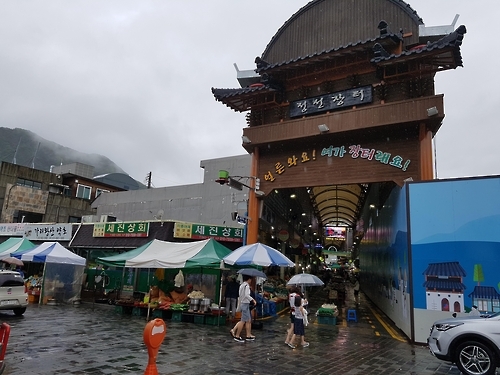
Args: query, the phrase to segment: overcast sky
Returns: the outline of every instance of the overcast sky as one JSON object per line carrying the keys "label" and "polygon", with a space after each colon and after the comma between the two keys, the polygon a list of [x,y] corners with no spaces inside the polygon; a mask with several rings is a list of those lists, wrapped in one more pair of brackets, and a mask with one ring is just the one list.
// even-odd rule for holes
{"label": "overcast sky", "polygon": [[[152,171],[153,186],[159,187],[203,182],[203,171],[199,166],[201,160],[245,154],[241,144],[242,129],[246,126],[244,114],[234,112],[213,98],[211,88],[236,88],[238,84],[233,63],[237,63],[240,70],[255,69],[254,59],[261,54],[278,29],[301,7],[306,4],[307,0],[136,0],[6,1],[0,2],[0,127],[28,129],[49,140],[82,152],[101,154],[111,159],[137,180],[142,181]],[[496,0],[416,0],[409,2],[428,26],[450,25],[456,13],[461,15],[456,25],[465,24],[467,31],[462,48],[464,67],[436,74],[436,92],[445,94],[445,120],[436,138],[438,178],[500,174],[500,146],[497,114],[500,103],[497,30],[500,19],[500,2]]]}

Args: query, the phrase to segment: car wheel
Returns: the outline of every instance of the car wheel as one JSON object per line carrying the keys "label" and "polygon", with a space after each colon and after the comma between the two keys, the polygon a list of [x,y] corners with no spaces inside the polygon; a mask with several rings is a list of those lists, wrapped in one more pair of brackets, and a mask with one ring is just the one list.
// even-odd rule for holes
{"label": "car wheel", "polygon": [[20,316],[24,314],[26,310],[26,307],[22,308],[19,308],[13,309],[13,311],[16,316]]}
{"label": "car wheel", "polygon": [[491,375],[495,374],[496,366],[493,352],[488,346],[476,341],[468,341],[459,345],[457,348],[455,361],[457,366],[462,373],[468,375]]}

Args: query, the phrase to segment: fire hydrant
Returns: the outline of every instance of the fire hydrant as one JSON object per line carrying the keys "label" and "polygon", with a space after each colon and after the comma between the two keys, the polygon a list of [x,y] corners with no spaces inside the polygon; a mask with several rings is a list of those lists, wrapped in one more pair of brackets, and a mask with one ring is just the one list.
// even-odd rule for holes
{"label": "fire hydrant", "polygon": [[144,342],[148,350],[148,364],[145,371],[144,375],[158,375],[158,372],[156,364],[156,360],[160,346],[164,339],[166,335],[166,326],[165,322],[161,319],[157,318],[147,323],[144,331],[143,336]]}

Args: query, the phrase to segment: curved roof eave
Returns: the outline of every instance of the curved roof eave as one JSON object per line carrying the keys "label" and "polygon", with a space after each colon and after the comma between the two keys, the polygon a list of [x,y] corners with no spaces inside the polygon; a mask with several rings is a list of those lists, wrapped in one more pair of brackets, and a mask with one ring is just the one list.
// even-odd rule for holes
{"label": "curved roof eave", "polygon": [[411,49],[398,54],[388,54],[375,57],[370,61],[376,64],[402,57],[413,56],[428,52],[431,52],[435,50],[441,50],[445,48],[456,48],[454,55],[457,66],[462,66],[462,60],[460,50],[464,36],[467,31],[465,26],[461,25],[452,33],[432,43],[430,43],[420,48]]}
{"label": "curved roof eave", "polygon": [[339,47],[335,47],[327,50],[323,50],[306,56],[300,56],[294,59],[277,63],[269,64],[259,67],[255,71],[259,74],[277,68],[284,66],[290,65],[307,60],[326,55],[336,52],[345,51],[350,48],[354,47],[365,46],[366,44],[379,42],[385,39],[400,40],[401,36],[397,34],[392,33],[361,41],[354,42]]}

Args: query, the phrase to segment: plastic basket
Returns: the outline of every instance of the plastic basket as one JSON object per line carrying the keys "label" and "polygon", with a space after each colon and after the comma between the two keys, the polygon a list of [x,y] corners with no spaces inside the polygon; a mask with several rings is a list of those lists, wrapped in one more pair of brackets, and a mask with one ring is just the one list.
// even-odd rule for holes
{"label": "plastic basket", "polygon": [[171,320],[177,322],[181,322],[182,320],[182,312],[180,311],[174,311],[174,310],[172,311]]}
{"label": "plastic basket", "polygon": [[218,325],[225,325],[226,323],[226,316],[222,315],[207,315],[205,318],[205,324],[209,325],[213,325],[217,326]]}
{"label": "plastic basket", "polygon": [[194,323],[197,324],[205,324],[205,316],[203,315],[194,315],[193,320]]}
{"label": "plastic basket", "polygon": [[317,316],[317,323],[319,324],[336,325],[336,317],[328,316]]}

